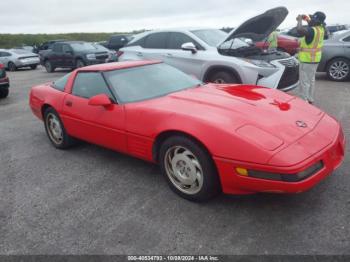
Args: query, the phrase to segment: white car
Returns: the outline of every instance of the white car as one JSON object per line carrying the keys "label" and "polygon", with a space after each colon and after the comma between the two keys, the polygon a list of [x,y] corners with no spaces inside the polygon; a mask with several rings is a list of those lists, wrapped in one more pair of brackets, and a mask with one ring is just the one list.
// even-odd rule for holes
{"label": "white car", "polygon": [[35,69],[36,69],[40,62],[39,57],[37,54],[21,49],[0,49],[0,63],[4,64],[5,68],[9,70],[10,71],[15,71],[19,68],[29,67],[34,70]]}
{"label": "white car", "polygon": [[264,41],[284,20],[288,14],[288,10],[282,6],[268,11],[247,21],[228,34],[220,30],[214,29],[184,29],[162,30],[147,32],[138,35],[125,47],[119,51],[119,61],[140,60],[160,60],[198,78],[204,82],[253,84],[288,91],[298,86],[299,80],[299,64],[297,60],[286,53],[274,50],[264,51],[255,46],[253,42]]}

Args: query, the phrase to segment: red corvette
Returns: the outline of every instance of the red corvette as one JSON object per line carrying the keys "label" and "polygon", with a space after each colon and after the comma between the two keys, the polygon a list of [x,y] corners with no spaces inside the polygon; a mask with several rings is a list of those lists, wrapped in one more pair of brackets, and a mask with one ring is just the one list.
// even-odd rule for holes
{"label": "red corvette", "polygon": [[[295,55],[298,51],[299,45],[299,43],[298,39],[290,36],[284,35],[278,35],[278,50],[289,53],[291,55]],[[267,42],[257,42],[255,45],[260,48],[263,49],[268,49],[269,47],[269,43]]]}
{"label": "red corvette", "polygon": [[89,66],[78,69],[54,82],[32,87],[30,95],[30,105],[33,112],[37,117],[43,120],[48,137],[56,148],[65,149],[72,145],[76,138],[116,150],[152,162],[159,163],[162,172],[173,191],[185,198],[198,201],[206,200],[221,192],[232,194],[250,194],[258,192],[289,193],[298,193],[308,190],[330,174],[340,165],[344,157],[345,138],[338,122],[327,114],[297,98],[282,92],[257,86],[205,84],[161,62],[149,61],[136,61]]}

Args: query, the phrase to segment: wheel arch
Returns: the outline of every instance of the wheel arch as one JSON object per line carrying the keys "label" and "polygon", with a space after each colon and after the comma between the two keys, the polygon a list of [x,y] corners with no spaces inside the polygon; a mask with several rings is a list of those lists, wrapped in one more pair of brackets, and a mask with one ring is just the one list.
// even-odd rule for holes
{"label": "wheel arch", "polygon": [[46,110],[49,108],[53,108],[53,109],[55,108],[51,105],[47,103],[44,103],[41,107],[41,111],[42,119],[44,119],[44,115]]}
{"label": "wheel arch", "polygon": [[325,65],[325,70],[327,70],[330,65],[330,63],[337,59],[343,59],[349,62],[350,64],[350,59],[344,56],[339,55],[334,57],[333,57],[328,60],[325,64],[326,66]]}
{"label": "wheel arch", "polygon": [[158,134],[154,141],[152,148],[152,157],[154,162],[158,163],[159,159],[159,150],[163,142],[167,140],[169,138],[173,136],[182,136],[188,138],[192,140],[202,147],[210,156],[212,159],[212,153],[211,155],[210,151],[206,145],[196,137],[189,133],[184,131],[174,130],[167,130]]}
{"label": "wheel arch", "polygon": [[222,65],[213,65],[206,69],[203,77],[203,81],[206,82],[208,81],[210,76],[215,73],[218,72],[223,71],[228,72],[232,74],[236,77],[240,84],[241,82],[242,84],[242,80],[239,74],[236,69],[233,68],[228,66]]}

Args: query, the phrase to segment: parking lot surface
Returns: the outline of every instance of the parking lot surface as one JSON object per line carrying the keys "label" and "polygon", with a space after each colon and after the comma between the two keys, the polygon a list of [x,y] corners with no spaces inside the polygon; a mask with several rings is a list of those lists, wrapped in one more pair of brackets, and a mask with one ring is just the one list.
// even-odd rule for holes
{"label": "parking lot surface", "polygon": [[[33,85],[57,79],[66,72],[48,74],[41,67],[36,70],[22,70],[8,74],[11,81],[10,96],[0,102],[0,254],[214,254],[350,254],[350,161],[348,156],[342,167],[331,176],[309,192],[298,195],[282,195],[260,194],[249,196],[221,196],[208,203],[199,204],[188,202],[170,191],[157,166],[105,149],[84,143],[67,151],[56,150],[47,140],[43,124],[31,114],[28,104],[29,89]],[[347,139],[350,140],[350,82],[338,83],[327,81],[324,75],[318,75],[316,104],[342,122]]]}

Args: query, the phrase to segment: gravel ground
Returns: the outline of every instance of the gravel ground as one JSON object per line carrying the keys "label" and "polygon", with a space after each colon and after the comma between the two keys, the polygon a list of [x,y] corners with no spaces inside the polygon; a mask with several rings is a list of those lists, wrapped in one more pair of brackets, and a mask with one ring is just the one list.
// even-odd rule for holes
{"label": "gravel ground", "polygon": [[[22,70],[8,74],[11,80],[10,96],[0,102],[0,254],[209,254],[350,254],[350,162],[348,156],[342,167],[326,180],[307,193],[292,196],[263,194],[248,196],[221,196],[208,203],[197,204],[181,199],[169,190],[157,166],[89,144],[82,144],[68,151],[60,151],[53,148],[46,137],[43,124],[33,116],[28,106],[28,95],[30,86],[56,79],[63,75],[64,71],[51,74],[46,73],[41,67],[34,71]],[[320,74],[317,81],[317,106],[336,117],[342,122],[346,136],[350,141],[350,82],[338,83],[328,81],[324,75]]]}

